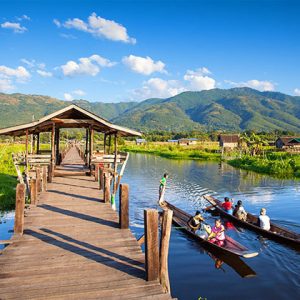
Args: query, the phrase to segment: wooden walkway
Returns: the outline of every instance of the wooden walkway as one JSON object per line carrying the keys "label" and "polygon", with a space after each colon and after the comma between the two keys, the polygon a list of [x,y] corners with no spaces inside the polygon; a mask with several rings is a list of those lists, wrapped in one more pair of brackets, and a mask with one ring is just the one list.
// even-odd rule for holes
{"label": "wooden walkway", "polygon": [[102,192],[97,189],[97,185],[93,177],[83,176],[74,176],[72,177],[54,177],[52,183],[48,185],[48,191],[40,194],[38,206],[26,210],[25,227],[24,235],[20,238],[13,238],[14,242],[5,248],[0,256],[0,299],[162,299],[171,299],[170,295],[164,294],[159,282],[145,282],[144,256],[139,245],[129,229],[122,230],[118,228],[118,217],[108,204],[102,203]]}

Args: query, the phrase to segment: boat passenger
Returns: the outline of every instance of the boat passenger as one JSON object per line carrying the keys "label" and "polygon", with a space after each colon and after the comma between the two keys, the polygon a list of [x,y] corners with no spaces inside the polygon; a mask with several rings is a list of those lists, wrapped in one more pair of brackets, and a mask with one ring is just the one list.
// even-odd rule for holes
{"label": "boat passenger", "polygon": [[247,221],[247,214],[242,204],[242,201],[240,200],[239,199],[236,206],[235,204],[235,207],[233,211],[233,216],[237,217],[238,219],[243,221]]}
{"label": "boat passenger", "polygon": [[222,202],[222,207],[228,214],[232,214],[233,210],[232,212],[232,201],[229,201],[231,200],[227,197],[225,197],[224,200],[223,204]]}
{"label": "boat passenger", "polygon": [[214,225],[211,229],[211,233],[208,238],[209,241],[221,247],[224,245],[225,237],[225,228],[222,224],[220,219],[217,219],[215,222],[215,227]]}
{"label": "boat passenger", "polygon": [[187,223],[188,223],[188,226],[193,230],[191,231],[196,232],[201,226],[201,225],[204,220],[203,216],[199,213],[201,212],[197,210],[194,216],[189,219]]}
{"label": "boat passenger", "polygon": [[263,229],[269,231],[270,229],[270,219],[266,214],[266,209],[264,208],[263,207],[260,211],[259,222],[259,226]]}

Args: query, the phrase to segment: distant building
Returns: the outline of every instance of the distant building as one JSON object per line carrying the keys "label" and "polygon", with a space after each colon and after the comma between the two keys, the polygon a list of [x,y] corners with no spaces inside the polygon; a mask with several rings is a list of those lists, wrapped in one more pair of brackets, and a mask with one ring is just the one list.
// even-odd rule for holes
{"label": "distant building", "polygon": [[181,138],[183,139],[179,139],[178,142],[179,145],[193,145],[197,144],[198,139],[194,138]]}
{"label": "distant building", "polygon": [[224,148],[228,148],[233,149],[238,147],[240,142],[240,138],[239,134],[220,134],[218,138],[219,144],[220,147]]}
{"label": "distant building", "polygon": [[300,152],[300,136],[282,136],[284,137],[279,137],[275,142],[275,144],[276,148],[281,149],[292,149],[299,150]]}
{"label": "distant building", "polygon": [[177,144],[178,144],[178,140],[173,140],[171,139],[167,141],[168,143]]}
{"label": "distant building", "polygon": [[140,145],[145,144],[148,142],[144,139],[136,139],[136,145]]}

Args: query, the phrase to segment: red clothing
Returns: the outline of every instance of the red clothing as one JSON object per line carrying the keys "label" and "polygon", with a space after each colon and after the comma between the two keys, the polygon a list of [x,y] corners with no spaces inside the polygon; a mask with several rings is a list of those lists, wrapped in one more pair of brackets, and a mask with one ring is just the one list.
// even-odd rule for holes
{"label": "red clothing", "polygon": [[232,202],[229,201],[227,202],[222,203],[222,207],[226,210],[228,211],[228,210],[232,209]]}

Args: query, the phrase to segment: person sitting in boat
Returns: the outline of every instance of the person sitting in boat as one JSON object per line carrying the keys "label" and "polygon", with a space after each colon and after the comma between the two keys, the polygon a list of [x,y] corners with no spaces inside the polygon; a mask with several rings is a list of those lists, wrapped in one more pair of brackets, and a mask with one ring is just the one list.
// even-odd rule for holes
{"label": "person sitting in boat", "polygon": [[232,201],[229,201],[231,200],[227,197],[225,197],[224,200],[223,204],[222,202],[222,207],[228,214],[232,214],[233,210],[232,212]]}
{"label": "person sitting in boat", "polygon": [[235,207],[233,211],[233,216],[237,217],[239,220],[246,221],[247,219],[247,214],[242,204],[242,201],[240,200],[239,199],[236,206],[235,204]]}
{"label": "person sitting in boat", "polygon": [[204,220],[203,216],[199,213],[201,212],[197,210],[194,216],[189,219],[187,223],[190,228],[191,228],[194,233],[200,228],[201,228],[201,225]]}
{"label": "person sitting in boat", "polygon": [[264,208],[263,207],[260,211],[259,222],[259,226],[263,229],[269,231],[270,229],[270,219],[266,214],[266,209]]}
{"label": "person sitting in boat", "polygon": [[215,222],[215,227],[214,225],[211,229],[211,232],[208,238],[209,241],[221,247],[224,245],[225,237],[225,228],[222,224],[220,219],[217,219]]}

